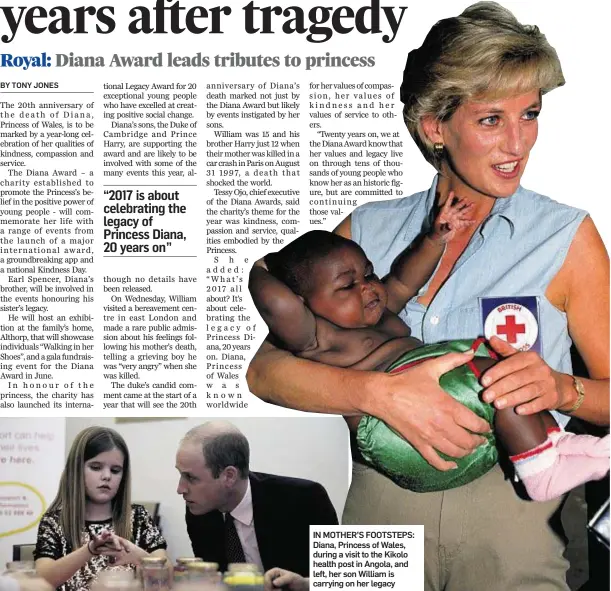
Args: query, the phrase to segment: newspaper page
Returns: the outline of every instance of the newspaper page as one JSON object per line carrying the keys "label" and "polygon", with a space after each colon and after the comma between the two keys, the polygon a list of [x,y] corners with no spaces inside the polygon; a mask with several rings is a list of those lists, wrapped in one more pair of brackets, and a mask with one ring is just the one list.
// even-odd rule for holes
{"label": "newspaper page", "polygon": [[[134,477],[135,497],[162,499],[162,519],[173,557],[192,554],[184,526],[184,502],[175,493],[174,453],[186,430],[213,417],[230,419],[258,443],[258,470],[283,473],[324,482],[340,519],[350,479],[348,436],[343,421],[269,404],[250,393],[245,378],[249,362],[269,332],[247,292],[251,265],[311,229],[332,230],[360,204],[405,196],[428,189],[435,174],[411,138],[403,121],[400,86],[408,52],[421,44],[434,22],[461,13],[470,2],[419,0],[401,5],[387,0],[323,3],[218,2],[202,4],[195,0],[107,1],[96,4],[36,2],[0,6],[0,289],[0,482],[21,480],[12,470],[45,466],[44,452],[72,442],[81,429],[95,424],[116,428],[129,437],[141,464],[140,479]],[[567,85],[544,96],[538,137],[521,185],[589,213],[607,246],[610,232],[603,157],[610,124],[605,112],[608,9],[594,2],[568,3],[503,1],[521,23],[537,24],[559,55]],[[318,568],[322,588],[351,586],[423,588],[422,529],[354,530],[348,551],[376,554],[375,548],[396,548],[396,560],[326,557],[340,548],[337,536],[324,551],[323,530],[312,533],[322,547]],[[48,492],[28,517],[13,512],[0,559],[9,560],[10,544],[35,542],[37,521],[56,493]],[[41,489],[55,491],[62,466],[55,469]],[[43,477],[39,469],[25,473],[24,480]],[[382,579],[375,578],[379,568],[395,574]],[[346,571],[356,580],[333,578]],[[415,561],[409,569],[403,551]]]}

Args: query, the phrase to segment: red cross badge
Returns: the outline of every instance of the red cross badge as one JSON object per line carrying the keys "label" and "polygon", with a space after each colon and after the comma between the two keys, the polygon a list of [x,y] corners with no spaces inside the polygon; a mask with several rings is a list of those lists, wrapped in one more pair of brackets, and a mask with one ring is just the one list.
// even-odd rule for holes
{"label": "red cross badge", "polygon": [[539,317],[536,297],[525,296],[512,298],[480,298],[482,310],[483,331],[486,338],[496,336],[504,340],[520,351],[525,351],[533,349],[540,353]]}

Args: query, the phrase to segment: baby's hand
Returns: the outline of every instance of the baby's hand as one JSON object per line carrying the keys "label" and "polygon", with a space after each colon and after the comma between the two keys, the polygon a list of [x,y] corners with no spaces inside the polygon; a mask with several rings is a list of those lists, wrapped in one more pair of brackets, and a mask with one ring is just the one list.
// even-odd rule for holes
{"label": "baby's hand", "polygon": [[437,215],[433,225],[433,228],[429,235],[430,239],[436,242],[446,243],[453,239],[457,230],[466,227],[475,223],[473,216],[473,210],[474,204],[466,199],[456,197],[453,191],[450,191],[447,199]]}

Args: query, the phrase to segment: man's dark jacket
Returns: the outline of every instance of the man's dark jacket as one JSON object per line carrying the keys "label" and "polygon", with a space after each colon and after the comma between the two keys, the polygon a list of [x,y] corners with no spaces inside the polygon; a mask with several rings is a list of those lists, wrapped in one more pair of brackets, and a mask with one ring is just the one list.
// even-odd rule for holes
{"label": "man's dark jacket", "polygon": [[[318,483],[303,479],[290,478],[263,473],[251,472],[249,476],[251,486],[255,532],[262,561],[265,571],[277,566],[298,573],[303,576],[309,576],[309,525],[334,525],[338,523],[336,512],[323,486]],[[222,513],[216,510],[203,515],[193,515],[187,508],[186,517],[187,530],[191,541],[194,555],[206,561],[218,562],[220,570],[225,571],[227,566],[224,539],[224,521]]]}

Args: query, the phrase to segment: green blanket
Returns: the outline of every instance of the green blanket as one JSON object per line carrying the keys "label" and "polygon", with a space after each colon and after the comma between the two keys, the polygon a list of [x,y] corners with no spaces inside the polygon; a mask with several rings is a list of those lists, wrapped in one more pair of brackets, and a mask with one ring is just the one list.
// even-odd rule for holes
{"label": "green blanket", "polygon": [[[489,471],[497,462],[498,456],[493,433],[485,435],[487,441],[474,450],[470,455],[456,459],[440,454],[443,458],[455,461],[459,468],[447,471],[440,471],[431,466],[409,443],[383,422],[374,417],[364,416],[359,423],[357,433],[358,447],[365,460],[379,472],[387,476],[400,486],[416,492],[427,492],[445,490],[467,484]],[[444,374],[440,379],[440,386],[456,400],[493,425],[494,407],[482,401],[479,396],[482,388],[477,377],[468,365],[463,365]],[[462,352],[470,349],[474,342],[470,340],[457,340],[444,343],[423,346],[406,352],[385,371],[392,373],[400,372],[407,365],[452,352]],[[491,357],[490,352],[482,341],[476,351],[476,357]]]}

